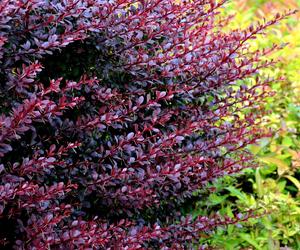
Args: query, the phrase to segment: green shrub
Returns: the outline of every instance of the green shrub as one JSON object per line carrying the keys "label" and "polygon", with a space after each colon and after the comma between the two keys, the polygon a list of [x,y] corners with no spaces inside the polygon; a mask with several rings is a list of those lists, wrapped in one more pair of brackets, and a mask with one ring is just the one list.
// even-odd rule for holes
{"label": "green shrub", "polygon": [[[198,202],[197,206],[192,208],[195,215],[207,215],[219,208],[222,214],[232,216],[233,212],[241,211],[247,208],[256,209],[265,215],[259,218],[252,219],[242,225],[228,227],[226,231],[222,228],[217,229],[217,233],[202,240],[202,243],[208,243],[219,249],[240,249],[244,248],[257,249],[267,249],[271,250],[286,246],[292,249],[300,249],[300,184],[299,180],[300,174],[300,102],[300,80],[299,76],[300,62],[300,23],[298,14],[268,31],[268,39],[258,39],[252,42],[256,48],[268,47],[275,43],[282,43],[285,47],[271,56],[279,61],[275,67],[263,71],[263,74],[273,77],[284,76],[284,80],[273,83],[272,88],[278,93],[274,96],[269,98],[267,106],[270,112],[265,121],[264,126],[273,128],[274,134],[272,138],[261,140],[259,144],[249,146],[250,150],[257,155],[260,161],[260,167],[255,170],[248,170],[236,180],[229,176],[211,185],[211,189],[217,189],[216,193],[202,193],[202,196],[207,198],[209,203]],[[288,8],[300,7],[300,1],[291,0],[287,1],[255,1],[250,0],[246,1],[233,1],[229,7],[224,10],[227,14],[242,10],[235,17],[231,24],[232,28],[242,24],[246,26],[257,19],[263,17],[267,18],[271,16],[270,10],[275,12]],[[229,187],[225,190],[221,190],[224,185]]]}

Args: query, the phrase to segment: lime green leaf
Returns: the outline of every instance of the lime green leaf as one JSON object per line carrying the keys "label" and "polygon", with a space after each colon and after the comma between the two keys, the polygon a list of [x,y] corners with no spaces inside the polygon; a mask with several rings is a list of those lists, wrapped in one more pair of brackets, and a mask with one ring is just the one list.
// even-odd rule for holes
{"label": "lime green leaf", "polygon": [[251,238],[248,234],[242,233],[240,233],[239,236],[244,240],[253,246],[257,249],[261,249],[261,248],[255,240]]}
{"label": "lime green leaf", "polygon": [[229,187],[228,187],[225,189],[229,191],[231,195],[236,197],[240,200],[246,203],[247,202],[247,198],[246,195],[237,189],[231,186]]}
{"label": "lime green leaf", "polygon": [[226,195],[222,196],[218,196],[217,194],[212,194],[209,196],[209,200],[212,206],[213,205],[217,205],[223,202],[227,199],[227,196]]}
{"label": "lime green leaf", "polygon": [[290,180],[298,189],[299,192],[300,190],[300,184],[299,180],[298,180],[294,177],[289,175],[285,175],[284,177]]}
{"label": "lime green leaf", "polygon": [[289,137],[287,136],[283,139],[282,144],[283,145],[287,147],[293,146],[294,144],[292,138]]}
{"label": "lime green leaf", "polygon": [[287,171],[289,170],[289,165],[282,160],[278,159],[274,157],[262,156],[264,157],[259,157],[260,160],[268,164],[275,164],[277,167],[278,175],[282,175]]}
{"label": "lime green leaf", "polygon": [[255,176],[257,188],[257,192],[259,197],[262,197],[263,193],[263,186],[262,179],[261,177],[259,168],[257,168],[256,171]]}
{"label": "lime green leaf", "polygon": [[252,154],[256,155],[260,152],[262,148],[260,146],[254,145],[249,145],[248,147]]}

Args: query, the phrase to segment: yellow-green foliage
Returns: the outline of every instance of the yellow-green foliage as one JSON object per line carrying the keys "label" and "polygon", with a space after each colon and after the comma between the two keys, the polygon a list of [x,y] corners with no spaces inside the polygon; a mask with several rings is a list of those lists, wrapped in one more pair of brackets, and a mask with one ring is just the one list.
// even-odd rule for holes
{"label": "yellow-green foliage", "polygon": [[[249,149],[258,156],[261,166],[255,170],[247,170],[244,175],[235,180],[231,176],[211,185],[216,188],[217,192],[212,194],[207,194],[210,205],[206,206],[200,201],[194,211],[195,215],[200,214],[208,214],[216,208],[221,208],[222,213],[228,216],[232,216],[234,211],[243,211],[250,208],[267,214],[263,217],[252,219],[242,225],[230,226],[228,230],[217,229],[217,231],[213,236],[203,235],[203,241],[219,249],[260,249],[275,250],[284,247],[296,250],[300,249],[300,123],[300,12],[267,31],[267,35],[253,41],[254,45],[258,47],[271,47],[274,43],[283,45],[283,49],[272,54],[272,58],[279,61],[275,66],[261,73],[273,77],[283,76],[286,80],[274,82],[271,88],[278,93],[268,100],[267,106],[270,112],[264,125],[275,130],[273,138],[262,139],[258,145],[250,145]],[[277,13],[287,10],[300,8],[300,1],[292,0],[232,0],[223,11],[227,14],[237,13],[231,23],[231,27],[246,27],[252,22],[264,18],[268,20]],[[224,192],[224,186],[228,186]]]}

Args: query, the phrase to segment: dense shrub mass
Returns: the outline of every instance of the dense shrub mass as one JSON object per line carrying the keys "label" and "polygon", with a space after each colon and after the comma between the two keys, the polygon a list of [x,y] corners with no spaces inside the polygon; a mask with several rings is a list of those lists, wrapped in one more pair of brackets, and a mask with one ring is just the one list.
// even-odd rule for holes
{"label": "dense shrub mass", "polygon": [[260,104],[268,94],[268,84],[273,79],[262,79],[258,76],[248,87],[242,83],[272,63],[259,60],[272,50],[252,51],[247,42],[286,15],[277,15],[274,20],[241,30],[224,31],[230,18],[218,18],[218,10],[226,1],[201,0],[185,1],[157,0],[146,1],[124,0],[63,0],[2,0],[0,4],[0,129],[0,221],[1,225],[0,240],[3,247],[22,249],[182,249],[191,248],[203,231],[210,231],[216,226],[230,224],[245,220],[252,214],[238,214],[233,218],[209,217],[182,217],[179,212],[181,206],[194,201],[194,191],[204,188],[206,184],[221,176],[237,173],[244,168],[254,166],[252,156],[245,150],[246,146],[267,134],[259,126],[263,113]]}

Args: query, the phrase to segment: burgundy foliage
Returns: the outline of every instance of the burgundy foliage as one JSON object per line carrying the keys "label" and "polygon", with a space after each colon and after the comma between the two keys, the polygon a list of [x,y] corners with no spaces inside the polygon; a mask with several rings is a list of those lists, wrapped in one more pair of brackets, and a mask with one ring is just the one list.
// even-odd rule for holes
{"label": "burgundy foliage", "polygon": [[[269,66],[272,62],[260,60],[271,50],[252,51],[249,47],[249,40],[262,33],[264,29],[286,16],[278,15],[271,21],[259,24],[244,30],[224,31],[230,18],[220,18],[217,11],[227,1],[203,0],[187,0],[181,1],[159,0],[1,0],[0,6],[0,244],[10,249],[181,249],[192,248],[202,232],[208,232],[215,227],[246,220],[249,214],[239,214],[234,218],[180,216],[180,207],[193,200],[194,191],[199,190],[218,177],[236,173],[254,164],[252,157],[244,147],[267,134],[259,126],[263,113],[260,105],[265,97],[270,95],[268,84],[272,79],[264,79],[258,76],[259,69]],[[255,74],[257,78],[247,87],[244,83]]]}

